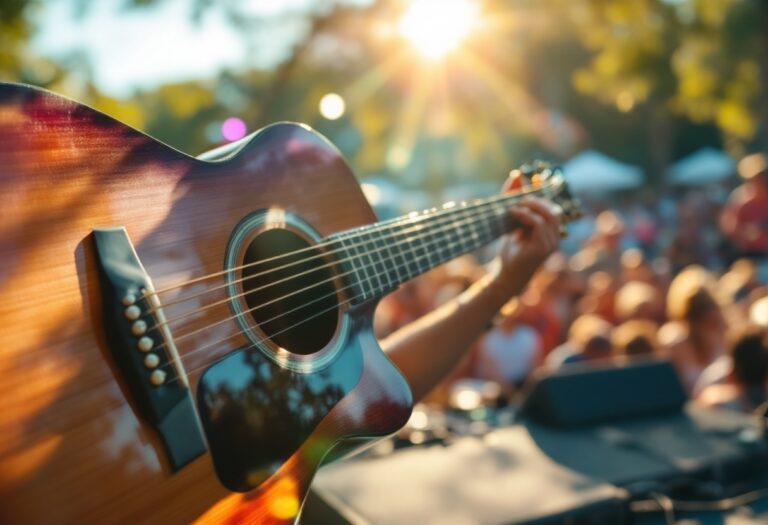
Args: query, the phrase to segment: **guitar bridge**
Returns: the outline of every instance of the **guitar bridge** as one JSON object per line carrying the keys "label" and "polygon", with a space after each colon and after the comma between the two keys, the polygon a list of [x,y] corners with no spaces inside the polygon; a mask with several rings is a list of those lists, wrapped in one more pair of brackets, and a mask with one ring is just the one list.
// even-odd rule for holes
{"label": "guitar bridge", "polygon": [[105,329],[110,351],[135,402],[141,417],[157,432],[164,446],[172,470],[177,471],[205,451],[206,447],[186,377],[181,369],[175,367],[174,362],[178,357],[157,300],[151,293],[153,289],[150,278],[143,268],[124,227],[93,230],[100,276]]}

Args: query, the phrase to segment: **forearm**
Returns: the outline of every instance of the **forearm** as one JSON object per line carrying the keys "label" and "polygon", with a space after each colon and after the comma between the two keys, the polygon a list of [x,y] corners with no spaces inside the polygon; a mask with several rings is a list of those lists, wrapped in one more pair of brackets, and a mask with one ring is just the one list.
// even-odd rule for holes
{"label": "forearm", "polygon": [[420,400],[446,376],[458,363],[473,343],[483,332],[504,303],[522,291],[533,272],[533,268],[522,268],[515,272],[506,272],[507,276],[502,276],[497,269],[492,270],[458,297],[391,335],[381,343],[384,349],[409,382],[416,401]]}

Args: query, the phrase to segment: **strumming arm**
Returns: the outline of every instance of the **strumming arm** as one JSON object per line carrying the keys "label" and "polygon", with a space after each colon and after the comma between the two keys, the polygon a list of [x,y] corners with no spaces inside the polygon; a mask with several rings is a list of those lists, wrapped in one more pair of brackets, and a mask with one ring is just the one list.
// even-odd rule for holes
{"label": "strumming arm", "polygon": [[521,204],[510,212],[515,220],[524,225],[523,229],[507,237],[502,244],[500,253],[489,272],[458,297],[391,335],[382,342],[382,346],[407,379],[411,387],[415,401],[420,400],[446,376],[461,359],[476,339],[481,335],[503,304],[523,290],[538,267],[557,248],[559,241],[559,219],[545,202],[533,199]]}

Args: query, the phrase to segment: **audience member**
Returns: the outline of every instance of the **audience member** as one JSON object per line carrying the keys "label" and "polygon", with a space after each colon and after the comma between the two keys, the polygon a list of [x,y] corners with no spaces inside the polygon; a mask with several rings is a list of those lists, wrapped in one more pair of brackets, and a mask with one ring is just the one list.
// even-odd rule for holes
{"label": "audience member", "polygon": [[670,327],[662,328],[665,332],[660,331],[660,338],[669,358],[675,366],[685,389],[690,394],[704,369],[717,359],[723,353],[725,342],[725,321],[720,307],[711,291],[713,278],[710,273],[700,266],[690,266],[681,272],[671,283],[667,296],[667,313],[677,331],[676,337],[662,336],[673,331]]}
{"label": "audience member", "polygon": [[763,327],[748,326],[737,339],[730,352],[731,369],[726,382],[719,384],[713,384],[703,389],[696,399],[697,403],[709,407],[718,407],[747,412],[752,412],[768,399],[768,331]]}
{"label": "audience member", "polygon": [[589,314],[597,315],[610,322],[615,322],[615,309],[616,281],[612,275],[605,271],[596,271],[590,275],[587,281],[586,291],[576,305],[576,311],[578,315]]}
{"label": "audience member", "polygon": [[660,304],[659,295],[659,291],[653,286],[645,282],[637,281],[630,281],[623,285],[615,294],[614,307],[614,317],[619,323],[633,319],[643,319],[658,322],[663,316],[663,309]]}
{"label": "audience member", "polygon": [[723,210],[720,223],[723,232],[738,256],[760,258],[768,257],[768,160],[764,154],[753,154],[744,158],[739,162],[738,169],[739,173],[744,180],[743,184],[734,190],[730,196]]}
{"label": "audience member", "polygon": [[644,282],[648,284],[655,285],[657,280],[652,268],[648,263],[642,251],[637,248],[632,248],[627,250],[622,254],[620,259],[621,267],[621,272],[618,279],[623,283],[634,281]]}
{"label": "audience member", "polygon": [[[768,224],[761,224],[757,207],[768,213],[768,177],[763,156],[757,156],[739,166],[745,182],[733,194],[722,215],[722,232],[717,221],[723,199],[713,197],[717,192],[692,189],[638,202],[628,198],[613,207],[593,201],[592,208],[601,212],[580,221],[581,232],[563,245],[563,252],[552,256],[533,279],[517,303],[510,304],[463,364],[454,371],[453,378],[477,376],[517,386],[541,363],[551,370],[570,363],[649,355],[669,358],[673,362],[687,391],[694,396],[714,396],[719,387],[737,388],[732,355],[725,353],[728,327],[739,327],[747,320],[768,328],[768,267],[755,260],[763,236],[768,243]],[[405,285],[381,301],[375,321],[376,333],[381,337],[422,315],[462,291],[484,271],[476,256],[466,256],[441,267]],[[737,260],[725,271],[730,255],[720,248],[727,225],[740,231],[730,230],[739,253],[752,257]],[[437,390],[431,400],[444,399]],[[727,195],[727,187],[718,194]]]}
{"label": "audience member", "polygon": [[552,351],[546,359],[547,368],[555,369],[567,364],[605,359],[611,356],[611,346],[610,342],[613,326],[603,318],[594,314],[584,314],[574,321],[568,333],[567,341]]}
{"label": "audience member", "polygon": [[612,343],[614,356],[621,357],[631,357],[657,355],[659,351],[659,346],[657,336],[658,326],[655,322],[644,319],[633,319],[625,322],[615,328],[612,332]]}

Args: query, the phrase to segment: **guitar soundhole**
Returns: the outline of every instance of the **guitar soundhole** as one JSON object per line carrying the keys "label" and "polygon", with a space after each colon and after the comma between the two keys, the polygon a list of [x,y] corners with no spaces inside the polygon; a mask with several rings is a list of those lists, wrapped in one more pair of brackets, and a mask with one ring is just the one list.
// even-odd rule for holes
{"label": "guitar soundhole", "polygon": [[251,318],[261,331],[276,345],[296,354],[309,355],[323,349],[331,340],[336,330],[338,319],[338,300],[333,280],[332,265],[328,257],[323,255],[319,249],[312,247],[305,239],[290,231],[282,229],[269,229],[259,234],[247,247],[243,260],[242,281],[245,302]]}

